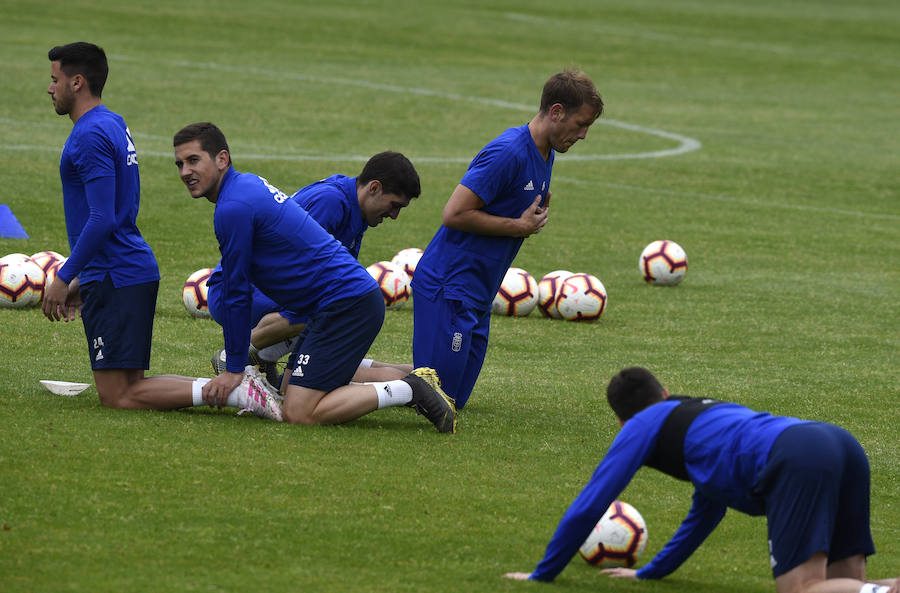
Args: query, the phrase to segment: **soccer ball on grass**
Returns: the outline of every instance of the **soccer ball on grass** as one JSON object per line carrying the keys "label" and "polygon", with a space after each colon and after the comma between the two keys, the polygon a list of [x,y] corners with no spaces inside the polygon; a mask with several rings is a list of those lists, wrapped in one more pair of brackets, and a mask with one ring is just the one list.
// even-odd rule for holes
{"label": "soccer ball on grass", "polygon": [[564,319],[571,321],[595,321],[604,313],[607,303],[607,292],[601,281],[595,276],[585,273],[577,273],[568,277],[563,283],[556,300],[556,307],[560,316]]}
{"label": "soccer ball on grass", "polygon": [[401,268],[411,280],[413,278],[416,267],[424,252],[422,249],[413,247],[400,250],[391,260],[391,262]]}
{"label": "soccer ball on grass", "polygon": [[614,501],[596,525],[580,548],[578,553],[589,563],[599,567],[633,566],[641,556],[647,544],[647,530],[645,520],[634,507],[624,501]]}
{"label": "soccer ball on grass", "polygon": [[640,256],[639,267],[645,281],[649,284],[671,286],[676,285],[682,281],[687,271],[687,257],[682,247],[673,241],[665,240],[657,240],[646,246]]}
{"label": "soccer ball on grass", "polygon": [[510,316],[527,316],[537,306],[539,293],[537,282],[532,275],[523,269],[511,266],[506,273],[497,294],[492,302],[492,313]]}
{"label": "soccer ball on grass", "polygon": [[44,274],[40,267],[26,256],[25,259],[15,258],[0,262],[0,307],[7,308],[24,308],[38,304],[43,296],[44,284]]}
{"label": "soccer ball on grass", "polygon": [[398,309],[410,298],[410,278],[403,269],[389,261],[381,261],[372,264],[366,268],[368,272],[378,284],[383,297],[386,309]]}
{"label": "soccer ball on grass", "polygon": [[562,285],[565,281],[572,273],[565,270],[557,270],[544,275],[538,283],[539,290],[538,307],[543,315],[555,319],[562,318],[556,306],[556,302]]}
{"label": "soccer ball on grass", "polygon": [[189,315],[196,318],[211,318],[208,305],[208,290],[207,283],[213,270],[210,268],[203,268],[196,271],[189,276],[184,284],[182,296],[185,307]]}

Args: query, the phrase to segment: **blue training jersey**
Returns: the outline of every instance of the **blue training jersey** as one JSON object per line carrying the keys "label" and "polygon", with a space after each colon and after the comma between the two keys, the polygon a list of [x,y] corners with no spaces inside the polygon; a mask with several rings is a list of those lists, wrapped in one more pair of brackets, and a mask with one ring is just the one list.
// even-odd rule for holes
{"label": "blue training jersey", "polygon": [[246,364],[250,333],[251,297],[254,285],[282,308],[300,313],[313,314],[321,307],[341,299],[360,296],[379,288],[371,276],[346,249],[295,202],[257,175],[237,172],[231,167],[222,179],[214,212],[214,227],[222,258],[207,284],[222,283],[225,317],[222,321],[228,371],[241,372]]}
{"label": "blue training jersey", "polygon": [[[699,414],[690,425],[684,440],[684,458],[688,474],[695,490],[690,511],[673,537],[651,561],[636,573],[639,578],[661,578],[678,568],[697,548],[720,522],[729,507],[751,515],[765,514],[763,500],[754,494],[753,487],[765,465],[774,440],[789,426],[805,422],[795,418],[775,416],[729,402],[711,407]],[[650,406],[635,415],[625,423],[587,484],[567,510],[547,547],[545,555],[531,576],[533,580],[551,581],[563,570],[603,514],[653,452],[661,426],[679,401],[665,401]]]}
{"label": "blue training jersey", "polygon": [[[445,298],[460,300],[477,309],[489,310],[505,274],[512,263],[523,241],[521,237],[479,235],[441,226],[427,247],[417,266],[412,283],[414,293],[436,295],[442,290]],[[549,189],[555,153],[551,150],[549,159],[545,161],[534,142],[527,125],[508,129],[482,149],[470,164],[460,183],[475,193],[485,204],[483,211],[500,217],[517,218],[529,207],[539,194],[545,198]]]}
{"label": "blue training jersey", "polygon": [[102,280],[108,273],[116,288],[159,280],[159,270],[153,252],[142,236],[136,224],[140,197],[140,184],[136,149],[123,117],[100,105],[85,113],[75,123],[61,154],[60,169],[65,217],[71,254],[57,275],[69,284],[77,275],[81,284]]}
{"label": "blue training jersey", "polygon": [[361,210],[357,193],[357,178],[340,175],[333,175],[302,188],[290,197],[303,208],[327,231],[346,247],[354,257],[358,258],[363,236],[368,227]]}

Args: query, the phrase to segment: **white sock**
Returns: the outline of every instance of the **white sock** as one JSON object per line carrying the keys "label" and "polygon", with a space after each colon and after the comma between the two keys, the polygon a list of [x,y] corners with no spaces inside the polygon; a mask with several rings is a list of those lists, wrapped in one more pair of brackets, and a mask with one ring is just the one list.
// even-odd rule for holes
{"label": "white sock", "polygon": [[192,383],[192,405],[195,407],[205,405],[202,395],[202,387],[206,384],[211,381],[211,379],[205,378],[197,378]]}
{"label": "white sock", "polygon": [[412,399],[412,388],[409,384],[402,380],[394,380],[386,382],[371,382],[366,384],[375,387],[378,398],[378,409],[395,406],[401,406],[409,403]]}
{"label": "white sock", "polygon": [[276,362],[292,351],[297,338],[290,338],[292,339],[285,340],[264,348],[258,351],[259,358],[268,362]]}
{"label": "white sock", "polygon": [[364,358],[359,364],[359,368],[371,368],[373,361],[374,363],[373,359],[368,358]]}
{"label": "white sock", "polygon": [[880,585],[873,583],[865,583],[861,588],[859,593],[887,593],[890,589],[890,587],[885,585]]}

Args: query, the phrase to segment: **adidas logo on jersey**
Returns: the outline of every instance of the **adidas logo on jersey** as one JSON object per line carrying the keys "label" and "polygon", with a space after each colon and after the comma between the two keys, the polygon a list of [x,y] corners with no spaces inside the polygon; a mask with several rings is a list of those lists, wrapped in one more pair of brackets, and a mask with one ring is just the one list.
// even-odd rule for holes
{"label": "adidas logo on jersey", "polygon": [[526,191],[529,191],[534,189],[534,185],[532,180],[529,180],[529,181],[523,189]]}
{"label": "adidas logo on jersey", "polygon": [[102,351],[103,350],[99,350],[95,358],[96,361],[103,360],[104,358]]}

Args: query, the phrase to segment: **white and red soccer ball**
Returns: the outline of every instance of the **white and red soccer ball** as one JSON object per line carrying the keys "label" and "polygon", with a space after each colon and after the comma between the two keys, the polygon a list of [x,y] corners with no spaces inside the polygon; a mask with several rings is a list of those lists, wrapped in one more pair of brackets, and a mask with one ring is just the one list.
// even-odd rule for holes
{"label": "white and red soccer ball", "polygon": [[590,564],[602,567],[633,566],[645,550],[647,543],[647,529],[645,521],[638,511],[628,503],[618,500],[613,502],[591,532],[579,550],[579,554]]}
{"label": "white and red soccer ball", "polygon": [[196,318],[211,318],[208,303],[208,288],[207,283],[213,270],[210,268],[202,268],[189,275],[184,285],[182,296],[185,307],[189,315]]}
{"label": "white and red soccer ball", "polygon": [[538,283],[539,291],[538,307],[543,315],[555,319],[560,319],[561,317],[556,306],[556,302],[565,279],[573,274],[565,270],[557,270],[544,275]]}
{"label": "white and red soccer ball", "polygon": [[416,267],[424,252],[422,249],[413,247],[400,250],[391,260],[391,262],[401,268],[411,280],[413,278]]}
{"label": "white and red soccer ball", "polygon": [[555,303],[556,310],[561,318],[571,321],[584,321],[588,322],[597,320],[605,311],[608,299],[605,287],[597,277],[586,273],[576,273],[567,277],[560,288]]}
{"label": "white and red soccer ball", "polygon": [[644,279],[648,284],[672,286],[681,282],[686,274],[688,264],[685,252],[682,247],[673,241],[667,240],[658,240],[648,244],[640,255],[639,266]]}
{"label": "white and red soccer ball", "polygon": [[410,298],[410,278],[401,267],[389,261],[381,261],[372,264],[365,269],[378,284],[383,297],[386,309],[396,309],[402,307]]}
{"label": "white and red soccer ball", "polygon": [[492,313],[510,316],[528,316],[538,303],[539,294],[538,283],[530,273],[523,269],[511,266],[506,273],[492,304]]}
{"label": "white and red soccer ball", "polygon": [[38,304],[42,298],[45,286],[45,276],[41,267],[24,254],[11,254],[0,259],[0,307],[7,308],[25,308]]}
{"label": "white and red soccer ball", "polygon": [[58,271],[65,262],[67,258],[56,251],[46,250],[31,255],[30,259],[42,269],[45,275],[44,287],[49,287],[56,277]]}

